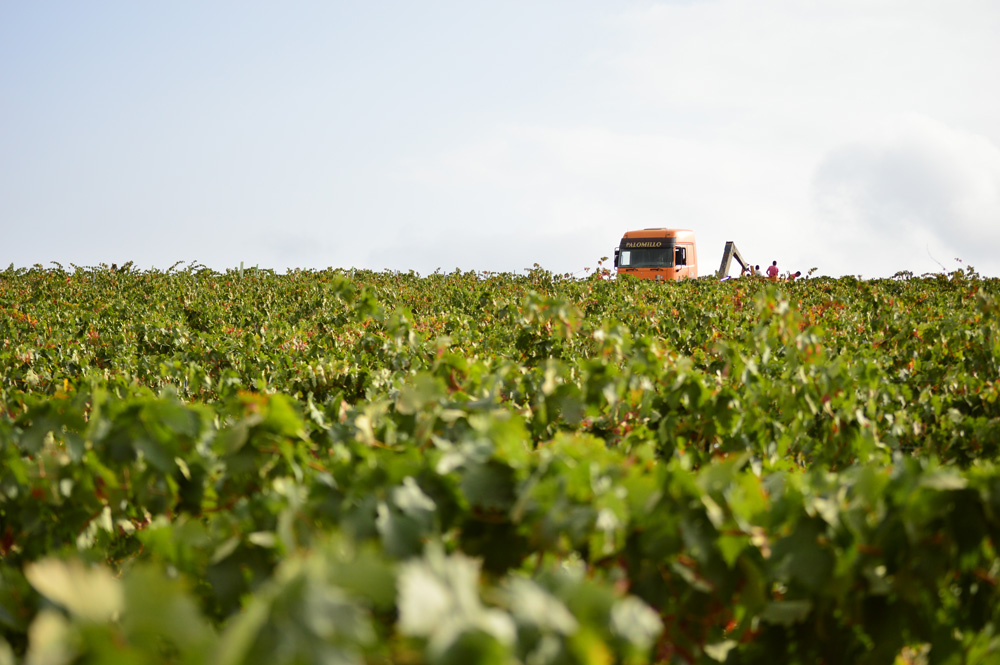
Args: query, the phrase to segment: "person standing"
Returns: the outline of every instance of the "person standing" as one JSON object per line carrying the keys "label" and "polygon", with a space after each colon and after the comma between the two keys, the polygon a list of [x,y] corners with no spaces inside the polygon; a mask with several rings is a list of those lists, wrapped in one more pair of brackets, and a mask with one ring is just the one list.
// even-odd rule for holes
{"label": "person standing", "polygon": [[772,265],[767,268],[767,276],[772,280],[776,280],[779,273],[779,269],[778,269],[776,260],[772,262]]}

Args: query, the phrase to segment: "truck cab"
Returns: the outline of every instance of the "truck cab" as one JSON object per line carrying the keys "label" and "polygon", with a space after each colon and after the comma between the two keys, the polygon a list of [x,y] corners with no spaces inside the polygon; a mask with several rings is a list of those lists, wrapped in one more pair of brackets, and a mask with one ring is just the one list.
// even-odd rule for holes
{"label": "truck cab", "polygon": [[626,232],[615,250],[614,263],[618,275],[630,275],[641,278],[657,280],[675,280],[698,277],[697,249],[693,230],[683,229],[648,228],[646,229]]}

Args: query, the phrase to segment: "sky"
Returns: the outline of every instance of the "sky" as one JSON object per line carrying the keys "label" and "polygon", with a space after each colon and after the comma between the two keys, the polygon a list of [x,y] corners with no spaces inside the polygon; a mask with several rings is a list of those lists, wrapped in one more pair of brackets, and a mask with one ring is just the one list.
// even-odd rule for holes
{"label": "sky", "polygon": [[750,262],[818,275],[875,277],[973,269],[985,276],[1000,276],[1000,4],[994,0],[681,0],[664,2],[529,0],[343,2],[335,0],[38,1],[0,0],[0,262],[3,266],[124,264],[163,270],[179,262],[225,271],[241,264],[275,270],[349,268],[427,273],[460,270],[521,273],[534,266],[582,277],[612,254],[624,231],[652,227],[689,228],[697,234],[700,274],[715,272],[730,239]]}

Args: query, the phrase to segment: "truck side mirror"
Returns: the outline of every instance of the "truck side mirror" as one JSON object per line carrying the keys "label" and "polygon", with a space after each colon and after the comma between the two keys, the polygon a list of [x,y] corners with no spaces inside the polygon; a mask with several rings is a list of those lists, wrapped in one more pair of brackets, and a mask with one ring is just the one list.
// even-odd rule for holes
{"label": "truck side mirror", "polygon": [[614,262],[613,264],[615,268],[617,268],[619,264],[619,248],[615,248],[614,253]]}

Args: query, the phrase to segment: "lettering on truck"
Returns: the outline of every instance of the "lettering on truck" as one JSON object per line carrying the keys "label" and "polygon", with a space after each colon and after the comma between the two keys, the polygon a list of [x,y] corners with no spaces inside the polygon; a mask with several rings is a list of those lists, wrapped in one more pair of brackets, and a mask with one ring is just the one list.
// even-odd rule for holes
{"label": "lettering on truck", "polygon": [[648,248],[663,247],[663,241],[635,240],[626,240],[622,242],[622,248],[626,249],[639,248]]}

